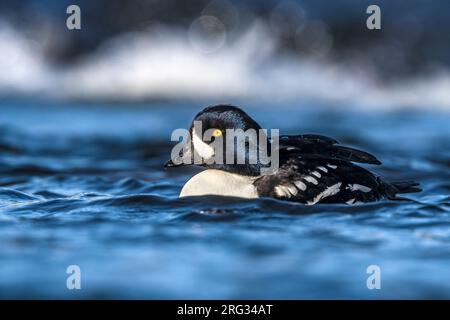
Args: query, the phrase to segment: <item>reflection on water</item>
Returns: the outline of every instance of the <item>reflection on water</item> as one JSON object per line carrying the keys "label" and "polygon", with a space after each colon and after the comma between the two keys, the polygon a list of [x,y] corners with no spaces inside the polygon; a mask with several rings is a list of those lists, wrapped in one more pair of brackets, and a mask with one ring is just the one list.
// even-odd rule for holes
{"label": "reflection on water", "polygon": [[[366,113],[348,110],[340,113],[318,108],[296,108],[284,106],[249,107],[248,111],[265,127],[280,128],[282,133],[314,132],[330,135],[345,143],[373,152],[385,165],[374,170],[389,180],[414,179],[422,182],[424,193],[410,195],[412,202],[381,202],[356,206],[334,205],[305,206],[268,199],[246,200],[209,197],[178,199],[177,195],[183,183],[198,170],[189,169],[164,171],[162,165],[170,154],[170,134],[173,129],[187,126],[199,107],[174,105],[156,106],[74,106],[13,104],[3,103],[0,121],[0,267],[0,298],[7,298],[251,298],[450,298],[450,245],[449,178],[450,154],[448,148],[450,141],[448,114],[425,112]],[[82,273],[82,291],[66,290],[66,267],[72,264],[80,265]],[[372,264],[380,265],[382,274],[382,290],[368,290],[366,268]]]}

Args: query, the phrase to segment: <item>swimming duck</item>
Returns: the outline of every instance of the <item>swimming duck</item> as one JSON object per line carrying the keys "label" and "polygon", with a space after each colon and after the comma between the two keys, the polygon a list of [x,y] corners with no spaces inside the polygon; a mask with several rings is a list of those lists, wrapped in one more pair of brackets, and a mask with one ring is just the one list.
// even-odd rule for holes
{"label": "swimming duck", "polygon": [[[398,194],[420,192],[419,184],[413,181],[386,182],[366,169],[353,163],[380,165],[381,163],[377,158],[366,152],[340,145],[336,140],[322,135],[308,134],[288,136],[284,135],[279,136],[276,152],[278,156],[278,165],[275,170],[262,174],[262,170],[268,166],[258,157],[252,162],[248,160],[252,157],[249,142],[239,144],[234,141],[234,150],[244,148],[245,162],[210,161],[217,155],[213,146],[214,138],[225,138],[229,129],[245,131],[249,129],[260,131],[260,125],[240,108],[229,105],[216,105],[204,109],[196,115],[189,130],[190,138],[183,148],[184,157],[193,158],[194,154],[201,157],[201,163],[196,163],[207,169],[192,177],[183,187],[179,197],[211,195],[229,196],[247,198],[272,197],[278,199],[308,204],[327,203],[342,203],[351,204],[375,201],[385,198],[395,200]],[[259,139],[267,140],[262,144],[258,143],[258,148],[266,144],[266,152],[270,153],[272,140],[263,135]],[[165,167],[175,167],[185,165],[187,163],[175,163],[172,159],[165,163]],[[212,131],[211,139],[203,139],[206,130]],[[201,123],[201,129],[196,128],[194,122]]]}

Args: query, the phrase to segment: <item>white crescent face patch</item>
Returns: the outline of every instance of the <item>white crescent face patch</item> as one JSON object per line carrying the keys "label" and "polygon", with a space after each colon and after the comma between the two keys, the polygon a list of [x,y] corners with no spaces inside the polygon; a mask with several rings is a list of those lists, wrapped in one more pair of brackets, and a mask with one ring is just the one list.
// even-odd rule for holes
{"label": "white crescent face patch", "polygon": [[214,156],[215,152],[214,153],[214,148],[209,145],[202,140],[197,134],[197,133],[194,127],[192,134],[192,140],[195,151],[204,159],[208,159]]}

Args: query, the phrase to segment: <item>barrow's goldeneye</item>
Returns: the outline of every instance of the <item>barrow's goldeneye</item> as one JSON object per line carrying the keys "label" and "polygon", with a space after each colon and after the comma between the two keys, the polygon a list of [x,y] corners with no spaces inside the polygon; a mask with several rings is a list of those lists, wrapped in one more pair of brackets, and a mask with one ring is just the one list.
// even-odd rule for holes
{"label": "barrow's goldeneye", "polygon": [[[383,198],[398,199],[397,194],[420,192],[419,184],[413,181],[387,182],[353,162],[380,165],[382,163],[373,156],[366,152],[339,145],[337,141],[326,136],[309,134],[291,136],[283,135],[279,136],[277,152],[279,164],[276,170],[269,174],[261,174],[261,169],[265,166],[258,160],[251,165],[249,160],[243,164],[231,163],[218,163],[207,160],[213,157],[215,152],[211,145],[214,138],[205,142],[203,133],[208,129],[213,130],[212,137],[225,136],[228,129],[240,129],[244,131],[249,129],[260,130],[260,126],[240,108],[227,105],[218,105],[206,108],[196,115],[189,130],[191,138],[183,150],[190,158],[195,153],[201,156],[201,165],[207,169],[192,177],[182,188],[180,197],[189,196],[212,195],[231,196],[247,198],[269,197],[308,204],[325,203],[345,203],[350,204],[375,201]],[[196,132],[194,121],[202,122],[202,132]],[[173,167],[182,165],[169,160],[164,167]],[[246,148],[249,144],[233,146],[237,148]],[[247,161],[250,154],[248,150],[244,153]],[[265,144],[270,145],[270,139],[266,138]]]}

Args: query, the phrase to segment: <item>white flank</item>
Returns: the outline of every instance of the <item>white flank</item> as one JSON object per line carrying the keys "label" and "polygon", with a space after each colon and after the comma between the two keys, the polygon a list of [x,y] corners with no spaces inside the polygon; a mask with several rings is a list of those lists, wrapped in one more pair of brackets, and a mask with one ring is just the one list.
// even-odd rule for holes
{"label": "white flank", "polygon": [[328,169],[324,168],[326,167],[320,166],[316,168],[326,173],[328,172]]}
{"label": "white flank", "polygon": [[287,196],[287,193],[283,186],[276,186],[274,190],[275,190],[276,195],[280,197],[284,197]]}
{"label": "white flank", "polygon": [[336,169],[338,167],[335,165],[327,164],[328,167],[332,169]]}
{"label": "white flank", "polygon": [[349,200],[345,203],[348,204],[349,204],[349,205],[354,203],[355,202],[355,198]]}
{"label": "white flank", "polygon": [[336,194],[340,191],[341,182],[338,183],[333,185],[329,187],[315,197],[314,196],[313,200],[307,202],[307,204],[312,205],[317,203],[321,200],[327,197],[332,196]]}

